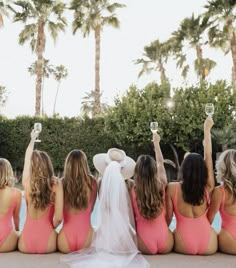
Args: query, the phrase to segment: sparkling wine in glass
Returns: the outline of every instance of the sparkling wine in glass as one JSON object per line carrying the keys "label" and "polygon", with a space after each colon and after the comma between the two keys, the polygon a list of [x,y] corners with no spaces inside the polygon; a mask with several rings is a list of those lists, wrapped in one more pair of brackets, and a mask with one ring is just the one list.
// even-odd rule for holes
{"label": "sparkling wine in glass", "polygon": [[153,132],[151,133],[156,133],[158,130],[158,123],[156,122],[151,122],[150,125],[150,130]]}
{"label": "sparkling wine in glass", "polygon": [[212,117],[214,113],[214,104],[212,103],[207,103],[205,106],[205,111],[206,115]]}
{"label": "sparkling wine in glass", "polygon": [[[34,131],[39,134],[42,130],[42,124],[40,123],[35,123],[34,126]],[[36,142],[40,142],[42,141],[37,138],[35,141]]]}

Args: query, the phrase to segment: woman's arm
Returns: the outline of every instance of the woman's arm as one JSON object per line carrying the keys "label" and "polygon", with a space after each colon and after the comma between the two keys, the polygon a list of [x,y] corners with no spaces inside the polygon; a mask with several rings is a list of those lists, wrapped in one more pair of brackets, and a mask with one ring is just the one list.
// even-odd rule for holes
{"label": "woman's arm", "polygon": [[214,219],[216,213],[219,211],[221,202],[222,200],[222,193],[220,187],[223,187],[221,186],[217,187],[213,190],[213,192],[211,198],[210,208],[208,209],[207,216],[210,223],[212,223]]}
{"label": "woman's arm", "polygon": [[205,121],[204,124],[204,157],[208,172],[207,188],[210,193],[214,188],[215,184],[214,179],[214,175],[212,159],[212,150],[211,133],[211,129],[214,123],[211,117],[208,116]]}
{"label": "woman's arm", "polygon": [[172,220],[173,216],[173,208],[172,197],[174,194],[175,187],[176,183],[169,183],[166,190],[166,221],[168,226],[169,226]]}
{"label": "woman's arm", "polygon": [[221,202],[222,200],[222,193],[220,187],[223,187],[221,186],[214,188],[211,198],[211,201],[210,208],[209,208],[207,213],[207,217],[210,223],[212,223],[214,219],[217,212],[219,211]]}
{"label": "woman's arm", "polygon": [[54,228],[57,228],[60,223],[62,222],[63,218],[63,214],[64,198],[64,194],[63,190],[62,179],[61,179],[54,177],[53,180],[54,184],[53,187],[53,191],[55,194],[55,199],[54,203],[55,209],[53,221],[53,224]]}
{"label": "woman's arm", "polygon": [[26,150],[24,162],[24,165],[22,177],[22,183],[24,187],[27,183],[30,177],[30,172],[31,158],[34,148],[35,139],[38,137],[38,133],[33,130],[32,129],[31,136],[31,140]]}
{"label": "woman's arm", "polygon": [[156,162],[157,164],[158,176],[164,185],[167,185],[167,179],[166,172],[164,166],[164,161],[160,146],[160,138],[159,134],[155,133],[153,133],[153,140],[155,152]]}
{"label": "woman's arm", "polygon": [[14,190],[17,191],[16,206],[13,213],[13,218],[16,232],[17,231],[19,231],[20,216],[20,212],[22,197],[21,191],[20,191],[16,189]]}

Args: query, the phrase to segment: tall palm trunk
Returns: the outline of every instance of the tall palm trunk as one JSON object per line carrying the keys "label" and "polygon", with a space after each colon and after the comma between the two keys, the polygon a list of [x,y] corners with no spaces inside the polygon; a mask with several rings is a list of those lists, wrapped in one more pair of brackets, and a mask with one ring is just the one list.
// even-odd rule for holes
{"label": "tall palm trunk", "polygon": [[233,85],[236,86],[236,38],[235,33],[233,33],[231,38],[230,41],[231,52],[232,56],[233,64],[233,70],[232,68],[233,73],[232,75],[233,81]]}
{"label": "tall palm trunk", "polygon": [[198,71],[200,75],[202,81],[204,81],[206,77],[206,73],[205,66],[203,64],[203,54],[201,46],[198,44],[197,46],[196,44],[196,49],[197,59],[199,64],[198,64],[199,69]]}
{"label": "tall palm trunk", "polygon": [[42,110],[41,108],[42,112],[41,115],[44,116],[44,95],[43,97],[44,93],[44,86],[45,78],[43,74],[42,81],[41,96],[41,104]]}
{"label": "tall palm trunk", "polygon": [[96,45],[95,58],[95,96],[94,111],[94,115],[100,114],[101,112],[100,94],[100,37],[101,29],[100,25],[98,25],[95,30],[95,41]]}
{"label": "tall palm trunk", "polygon": [[35,116],[40,116],[41,108],[41,94],[42,86],[43,66],[43,54],[45,46],[45,38],[44,27],[44,23],[43,19],[40,18],[38,21],[37,46],[36,51],[37,55],[36,72],[36,93],[35,112]]}
{"label": "tall palm trunk", "polygon": [[160,65],[160,78],[162,86],[163,85],[163,83],[164,85],[167,80],[165,72],[165,69],[162,63]]}
{"label": "tall palm trunk", "polygon": [[54,102],[53,112],[53,116],[55,116],[55,111],[57,99],[59,90],[60,84],[61,81],[58,81],[57,90]]}

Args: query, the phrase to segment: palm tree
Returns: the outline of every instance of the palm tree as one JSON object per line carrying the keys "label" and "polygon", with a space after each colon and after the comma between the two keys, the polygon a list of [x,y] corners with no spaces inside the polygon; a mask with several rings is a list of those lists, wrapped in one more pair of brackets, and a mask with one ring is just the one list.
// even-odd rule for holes
{"label": "palm tree", "polygon": [[[194,62],[194,68],[197,75],[201,80],[205,80],[206,77],[209,73],[216,65],[216,63],[212,60],[208,58],[203,58],[203,52],[202,48],[205,44],[204,37],[205,30],[210,26],[209,19],[206,17],[197,16],[196,19],[193,13],[190,18],[186,18],[182,21],[178,30],[172,33],[172,36],[183,49],[184,43],[186,40],[190,46],[191,47],[195,49],[196,53],[196,59]],[[182,59],[185,60],[185,58]]]}
{"label": "palm tree", "polygon": [[74,10],[74,18],[72,26],[74,35],[78,29],[80,29],[84,37],[88,36],[92,30],[95,35],[95,90],[95,103],[94,112],[96,115],[101,113],[100,88],[100,53],[101,33],[102,29],[107,25],[111,26],[115,28],[119,28],[120,23],[114,12],[118,8],[124,7],[124,5],[117,3],[112,3],[108,0],[71,0],[70,10]]}
{"label": "palm tree", "polygon": [[56,96],[55,97],[53,110],[53,114],[55,117],[55,111],[57,99],[60,86],[61,82],[61,80],[66,78],[68,76],[68,72],[66,68],[64,67],[66,66],[60,65],[58,66],[53,70],[53,74],[54,78],[57,82],[58,83],[57,86]]}
{"label": "palm tree", "polygon": [[29,42],[32,50],[37,55],[36,76],[36,92],[35,111],[35,115],[38,116],[40,115],[41,107],[41,93],[43,73],[43,54],[45,50],[46,38],[45,32],[47,27],[50,34],[54,41],[57,39],[59,31],[64,31],[66,25],[66,20],[63,16],[65,5],[63,1],[57,0],[19,0],[14,2],[15,8],[13,9],[14,15],[14,22],[22,22],[26,24],[24,28],[19,35],[19,42],[22,46],[25,42]]}
{"label": "palm tree", "polygon": [[[81,109],[82,114],[91,117],[93,117],[97,115],[95,109],[95,91],[91,90],[91,91],[86,93],[85,97],[83,97],[83,101],[80,103],[82,104]],[[101,101],[101,113],[102,113],[106,112],[109,106],[105,103],[102,103]],[[100,92],[100,99],[102,94]]]}
{"label": "palm tree", "polygon": [[186,79],[188,71],[189,71],[189,64],[186,63],[187,59],[186,55],[187,54],[183,53],[183,42],[182,37],[181,37],[179,32],[177,31],[176,31],[172,33],[172,35],[165,43],[166,48],[169,52],[170,56],[172,56],[176,62],[176,64],[177,68],[181,69],[181,75],[182,75],[184,79]]}
{"label": "palm tree", "polygon": [[236,0],[208,0],[207,4],[204,6],[207,10],[204,15],[208,18],[210,18],[211,24],[208,33],[210,46],[222,49],[227,55],[231,50],[231,54],[233,63],[232,76],[234,85],[236,85],[236,28],[235,24],[236,18]]}
{"label": "palm tree", "polygon": [[[42,116],[44,116],[44,101],[43,103],[44,97],[43,95],[44,91],[44,84],[45,78],[49,78],[49,76],[53,73],[54,69],[53,65],[49,64],[49,60],[45,59],[43,59],[43,75],[42,79],[41,94],[41,98]],[[35,76],[37,73],[37,61],[33,62],[28,68],[28,72],[29,72],[31,76]]]}
{"label": "palm tree", "polygon": [[170,52],[167,46],[167,43],[162,43],[157,39],[156,41],[152,42],[149,46],[145,46],[144,49],[144,53],[143,55],[144,57],[135,61],[136,64],[142,64],[142,68],[138,76],[140,77],[141,76],[145,73],[149,74],[153,71],[157,71],[161,74],[160,75],[161,84],[165,83],[168,81],[166,76],[166,72],[164,64],[166,63],[170,54]]}

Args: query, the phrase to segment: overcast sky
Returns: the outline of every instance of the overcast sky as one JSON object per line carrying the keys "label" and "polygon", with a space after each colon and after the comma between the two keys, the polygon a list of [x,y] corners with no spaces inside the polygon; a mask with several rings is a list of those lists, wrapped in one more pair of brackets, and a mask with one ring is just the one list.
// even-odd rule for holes
{"label": "overcast sky", "polygon": [[[121,22],[121,29],[105,28],[101,36],[101,89],[103,93],[102,101],[112,104],[114,97],[123,94],[132,83],[141,88],[151,81],[159,81],[159,74],[146,75],[138,80],[138,74],[140,70],[140,66],[134,64],[134,60],[142,56],[144,46],[158,38],[163,42],[169,37],[171,32],[177,29],[181,20],[193,13],[198,14],[202,13],[205,0],[181,0],[177,1],[171,0],[117,0],[118,2],[127,4],[125,8],[118,10],[117,15]],[[80,112],[80,103],[85,94],[94,88],[94,37],[92,33],[89,38],[83,39],[79,31],[73,36],[71,32],[72,12],[67,13],[68,25],[66,32],[59,35],[58,41],[55,46],[51,39],[47,38],[45,57],[54,65],[64,64],[68,70],[68,78],[62,82],[57,104],[56,110],[62,116],[77,116]],[[35,78],[30,76],[27,69],[36,59],[27,43],[23,46],[18,45],[18,34],[23,27],[21,23],[13,23],[6,18],[4,28],[0,28],[0,85],[6,86],[8,93],[8,101],[3,114],[9,117],[14,117],[18,115],[33,115],[35,103]],[[207,49],[203,51],[204,55],[216,61],[217,66],[210,76],[209,81],[214,81],[218,79],[225,79],[230,80],[232,61],[230,55],[224,56],[223,52],[212,49]],[[45,81],[44,108],[48,116],[52,115],[57,83],[52,79]],[[170,63],[167,69],[167,74],[173,86],[181,86],[184,82],[174,64]],[[195,56],[195,51],[189,48],[188,53],[190,63],[192,63]],[[196,76],[191,72],[187,82],[191,84],[196,82]]]}

